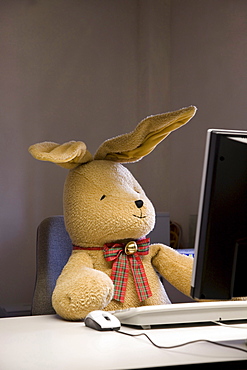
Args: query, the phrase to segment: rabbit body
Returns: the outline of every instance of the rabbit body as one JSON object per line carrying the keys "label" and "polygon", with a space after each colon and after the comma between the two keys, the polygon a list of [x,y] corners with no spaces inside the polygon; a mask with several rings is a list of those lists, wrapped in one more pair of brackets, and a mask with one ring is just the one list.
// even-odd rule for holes
{"label": "rabbit body", "polygon": [[[80,142],[72,142],[61,145],[46,142],[29,147],[31,154],[36,158],[42,160],[48,160],[70,169],[64,188],[64,216],[66,228],[75,247],[69,259],[57,281],[52,298],[52,303],[55,310],[62,318],[69,320],[81,320],[92,310],[114,310],[145,305],[157,305],[171,303],[157,273],[158,272],[184,294],[189,296],[193,259],[180,254],[173,249],[162,244],[151,244],[146,254],[139,256],[137,265],[142,264],[151,294],[141,300],[137,293],[137,286],[135,273],[130,269],[125,273],[126,283],[126,289],[123,300],[114,299],[114,285],[112,277],[114,261],[106,258],[104,251],[108,243],[121,243],[125,245],[130,242],[145,239],[155,226],[155,209],[140,185],[127,168],[120,163],[133,162],[148,154],[152,149],[172,131],[188,121],[195,113],[195,107],[189,107],[175,112],[151,117],[141,122],[133,132],[104,142],[94,157],[88,152],[84,143]],[[139,252],[125,258],[131,258]]]}

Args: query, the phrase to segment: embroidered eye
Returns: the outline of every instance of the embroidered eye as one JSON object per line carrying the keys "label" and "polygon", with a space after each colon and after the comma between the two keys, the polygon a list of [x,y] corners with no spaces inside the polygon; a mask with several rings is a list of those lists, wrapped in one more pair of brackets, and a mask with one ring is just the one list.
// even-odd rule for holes
{"label": "embroidered eye", "polygon": [[139,194],[141,193],[141,190],[138,188],[134,188],[134,191]]}
{"label": "embroidered eye", "polygon": [[99,199],[102,200],[107,196],[105,195],[101,195],[103,196]]}

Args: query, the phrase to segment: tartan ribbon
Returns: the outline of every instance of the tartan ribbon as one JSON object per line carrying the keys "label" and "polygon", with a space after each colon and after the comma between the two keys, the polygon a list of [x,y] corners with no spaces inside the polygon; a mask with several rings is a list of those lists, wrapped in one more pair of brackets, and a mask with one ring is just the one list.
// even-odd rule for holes
{"label": "tartan ribbon", "polygon": [[[130,242],[126,245],[122,243],[106,243],[103,249],[105,260],[113,262],[111,278],[115,286],[113,299],[114,299],[123,303],[124,301],[127,285],[129,270],[131,266],[132,273],[135,283],[137,293],[140,301],[142,301],[152,296],[152,293],[148,283],[148,280],[140,256],[149,254],[149,247],[150,241],[149,237],[144,239],[140,239],[134,242]],[[134,249],[128,252],[128,246],[132,243],[136,246],[136,251],[134,246]]]}
{"label": "tartan ribbon", "polygon": [[73,250],[101,250],[104,248],[102,247],[85,247],[77,246],[73,244]]}

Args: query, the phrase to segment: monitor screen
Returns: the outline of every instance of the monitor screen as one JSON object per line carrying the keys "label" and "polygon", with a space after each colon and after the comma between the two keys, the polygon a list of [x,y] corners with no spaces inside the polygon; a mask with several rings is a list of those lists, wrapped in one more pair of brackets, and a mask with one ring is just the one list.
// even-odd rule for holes
{"label": "monitor screen", "polygon": [[247,296],[247,176],[247,131],[224,130],[210,129],[207,133],[206,147],[201,188],[195,243],[195,252],[191,288],[191,297],[201,299],[229,299],[233,297],[240,297]]}

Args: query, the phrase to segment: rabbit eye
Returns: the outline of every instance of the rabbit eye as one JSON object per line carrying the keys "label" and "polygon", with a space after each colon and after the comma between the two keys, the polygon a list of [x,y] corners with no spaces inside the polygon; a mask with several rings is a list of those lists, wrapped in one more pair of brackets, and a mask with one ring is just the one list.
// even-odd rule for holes
{"label": "rabbit eye", "polygon": [[99,199],[102,200],[107,196],[105,195],[101,195],[103,196]]}

